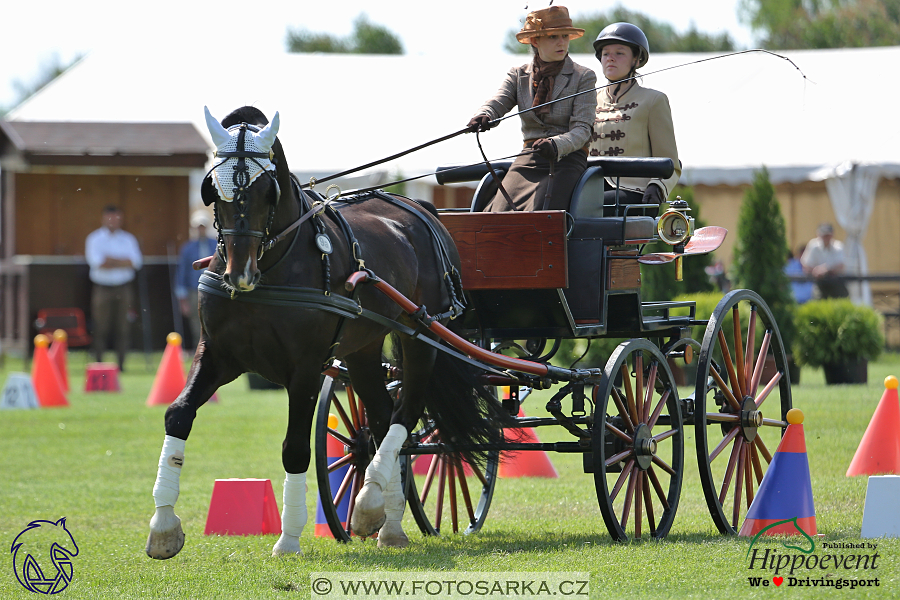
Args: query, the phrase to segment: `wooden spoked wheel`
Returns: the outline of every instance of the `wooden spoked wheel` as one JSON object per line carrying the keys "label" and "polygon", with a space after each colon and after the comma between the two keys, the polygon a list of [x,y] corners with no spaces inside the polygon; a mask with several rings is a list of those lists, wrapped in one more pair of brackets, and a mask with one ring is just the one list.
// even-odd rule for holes
{"label": "wooden spoked wheel", "polygon": [[[350,383],[342,381],[340,377],[324,376],[317,411],[315,438],[315,460],[321,507],[332,535],[339,541],[347,542],[351,540],[350,523],[356,497],[362,486],[366,468],[374,455],[375,447],[368,425],[362,401],[356,396]],[[336,422],[329,423],[330,414],[337,417]]]}
{"label": "wooden spoked wheel", "polygon": [[592,429],[592,448],[595,485],[602,515],[610,535],[617,541],[647,537],[658,539],[664,537],[672,526],[680,497],[684,463],[684,429],[677,389],[665,358],[657,347],[644,339],[633,339],[619,345],[608,360],[601,382],[594,389],[595,414]]}
{"label": "wooden spoked wheel", "polygon": [[734,290],[721,299],[708,323],[700,350],[694,402],[697,457],[701,481],[708,507],[717,528],[725,534],[738,532],[787,425],[786,414],[791,408],[791,389],[782,340],[770,309],[757,293],[747,290]]}
{"label": "wooden spoked wheel", "polygon": [[[499,452],[488,453],[487,462],[483,467],[466,463],[458,453],[442,452],[431,454],[413,454],[401,457],[401,464],[410,512],[424,535],[439,535],[443,533],[472,533],[480,530],[487,517],[496,484],[499,459]],[[413,439],[425,444],[436,444],[441,442],[440,433],[429,426],[413,434]]]}

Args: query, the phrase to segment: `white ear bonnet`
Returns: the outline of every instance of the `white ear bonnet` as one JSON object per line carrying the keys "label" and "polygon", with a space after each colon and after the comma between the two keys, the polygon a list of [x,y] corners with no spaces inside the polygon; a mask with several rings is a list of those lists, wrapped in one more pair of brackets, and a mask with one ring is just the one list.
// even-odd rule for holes
{"label": "white ear bonnet", "polygon": [[[270,124],[258,132],[247,129],[244,138],[244,152],[267,154],[267,157],[244,158],[249,174],[248,187],[264,170],[275,173],[276,167],[271,160],[271,149],[278,131],[280,121],[279,114],[276,112]],[[216,148],[216,156],[220,157],[227,153],[239,152],[238,144],[240,125],[235,125],[227,130],[211,115],[207,107],[204,107],[207,125]],[[225,157],[212,170],[212,180],[221,199],[226,202],[232,202],[234,198],[234,175],[238,157]]]}

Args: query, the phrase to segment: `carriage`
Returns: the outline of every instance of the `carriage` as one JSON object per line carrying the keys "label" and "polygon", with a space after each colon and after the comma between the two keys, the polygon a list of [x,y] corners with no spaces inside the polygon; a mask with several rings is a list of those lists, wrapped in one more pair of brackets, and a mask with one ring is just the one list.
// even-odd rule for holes
{"label": "carriage", "polygon": [[[685,203],[676,200],[659,219],[641,214],[643,206],[603,205],[604,177],[669,176],[674,167],[669,159],[591,159],[566,211],[483,213],[508,163],[438,169],[441,182],[481,179],[470,210],[443,214],[407,198],[376,189],[330,197],[302,187],[290,173],[278,136],[278,114],[270,122],[258,109],[243,106],[219,122],[206,112],[219,160],[201,184],[202,201],[214,207],[219,242],[215,256],[200,263],[200,310],[203,332],[184,390],[166,411],[166,436],[159,462],[147,555],[167,559],[182,549],[185,537],[175,510],[187,439],[198,410],[221,385],[250,370],[286,387],[289,398],[288,425],[281,455],[286,474],[281,533],[272,554],[298,553],[305,523],[306,470],[314,459],[322,508],[329,530],[340,540],[378,533],[378,545],[405,546],[409,541],[401,526],[405,505],[424,534],[479,531],[488,517],[503,452],[546,451],[581,454],[585,473],[592,475],[603,520],[613,539],[662,538],[670,531],[681,495],[685,444],[692,428],[703,493],[715,524],[722,533],[737,533],[785,428],[791,393],[782,339],[769,307],[755,292],[737,289],[724,296],[708,319],[697,318],[695,302],[642,302],[640,264],[672,263],[679,271],[683,258],[717,249],[726,234],[721,227],[694,229]],[[624,339],[603,364],[553,362],[563,340]],[[547,392],[546,416],[524,416],[519,405],[535,391]],[[564,440],[544,443],[528,439],[524,431],[555,427]],[[670,364],[697,369],[682,396]],[[383,362],[382,349],[388,333],[397,333],[393,349],[403,355],[395,362]],[[672,246],[672,252],[645,253],[645,245],[658,238]]]}
{"label": "carriage", "polygon": [[[574,191],[569,211],[481,213],[498,188],[486,166],[438,168],[435,176],[441,184],[481,179],[470,209],[441,211],[441,222],[449,230],[460,253],[467,304],[462,335],[477,347],[454,344],[485,367],[482,378],[517,422],[513,428],[561,427],[571,440],[546,443],[513,440],[500,444],[508,452],[540,451],[582,454],[584,472],[593,476],[602,517],[612,539],[663,538],[672,526],[681,493],[685,441],[692,426],[700,477],[709,513],[722,534],[737,533],[785,427],[792,396],[782,341],[769,307],[752,290],[733,290],[722,299],[709,319],[698,319],[694,302],[642,302],[640,264],[680,263],[683,258],[712,251],[720,245],[726,231],[715,226],[694,231],[686,203],[677,200],[659,219],[639,214],[643,206],[603,205],[604,177],[669,177],[673,169],[671,159],[594,158]],[[497,481],[501,452],[492,451],[483,469],[466,464],[459,447],[444,439],[427,418],[401,453],[403,482],[410,512],[424,535],[478,531],[486,521]],[[314,440],[321,507],[332,535],[348,542],[355,495],[375,447],[367,428],[365,410],[339,361],[324,373]],[[550,364],[565,339],[625,338],[605,363],[557,368]],[[554,390],[545,407],[549,417],[523,417],[519,406],[534,390]],[[659,239],[673,246],[672,253],[644,254],[644,245]],[[385,385],[394,392],[400,385],[397,368],[385,364]],[[673,371],[695,373],[693,380],[676,379]],[[492,165],[501,178],[511,163]],[[519,365],[497,359],[505,355],[518,357]],[[453,333],[441,336],[453,346]],[[679,396],[679,384],[691,392]]]}

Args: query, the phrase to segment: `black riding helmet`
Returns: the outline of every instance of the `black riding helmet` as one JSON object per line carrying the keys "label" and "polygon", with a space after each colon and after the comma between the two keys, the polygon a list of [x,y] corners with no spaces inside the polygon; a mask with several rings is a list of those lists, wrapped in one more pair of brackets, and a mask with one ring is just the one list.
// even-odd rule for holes
{"label": "black riding helmet", "polygon": [[609,44],[620,43],[628,45],[632,47],[638,57],[637,69],[642,67],[649,61],[649,44],[647,38],[641,29],[632,24],[624,22],[618,22],[610,25],[603,29],[593,43],[597,59],[600,60],[602,48]]}

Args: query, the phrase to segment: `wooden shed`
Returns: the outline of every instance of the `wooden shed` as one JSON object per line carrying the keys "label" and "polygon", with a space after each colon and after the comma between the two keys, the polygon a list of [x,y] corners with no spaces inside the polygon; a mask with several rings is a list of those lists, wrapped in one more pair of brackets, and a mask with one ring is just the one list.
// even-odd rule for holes
{"label": "wooden shed", "polygon": [[68,307],[81,308],[90,323],[90,284],[84,254],[85,237],[100,226],[103,207],[115,204],[125,213],[124,228],[137,237],[146,261],[136,280],[136,298],[140,298],[132,339],[136,347],[163,348],[166,334],[176,328],[169,277],[179,246],[188,239],[190,210],[199,200],[199,187],[210,148],[191,123],[120,123],[0,121],[0,295],[0,349],[6,352],[29,353],[35,331],[34,322],[40,309]]}

